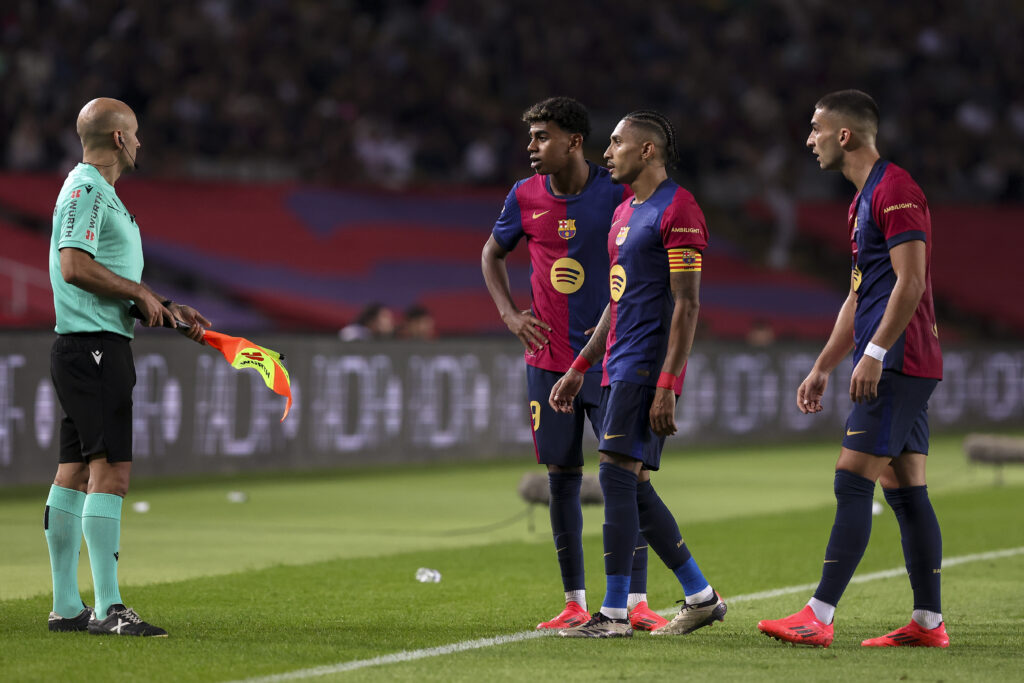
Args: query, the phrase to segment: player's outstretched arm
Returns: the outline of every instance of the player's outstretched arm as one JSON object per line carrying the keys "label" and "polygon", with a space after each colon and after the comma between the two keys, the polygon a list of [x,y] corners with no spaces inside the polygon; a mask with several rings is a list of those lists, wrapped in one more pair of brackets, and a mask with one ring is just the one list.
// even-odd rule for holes
{"label": "player's outstretched arm", "polygon": [[700,271],[674,272],[670,274],[670,286],[674,302],[674,308],[669,333],[667,349],[658,384],[649,414],[652,431],[661,436],[669,436],[676,432],[675,420],[676,398],[674,391],[675,380],[682,371],[690,354],[697,324],[699,311]]}
{"label": "player's outstretched arm", "polygon": [[851,275],[851,286],[847,298],[841,307],[832,331],[826,344],[808,375],[798,388],[796,399],[798,409],[805,414],[822,412],[822,401],[828,382],[829,376],[834,369],[851,351],[854,345],[854,334],[853,325],[857,302],[857,296],[854,290],[854,281]]}
{"label": "player's outstretched arm", "polygon": [[520,310],[515,304],[512,298],[506,262],[507,251],[500,246],[492,235],[485,244],[481,257],[481,265],[484,278],[488,291],[498,310],[502,320],[523,344],[527,351],[533,352],[542,348],[549,341],[544,331],[551,332],[550,326],[532,315],[529,310]]}

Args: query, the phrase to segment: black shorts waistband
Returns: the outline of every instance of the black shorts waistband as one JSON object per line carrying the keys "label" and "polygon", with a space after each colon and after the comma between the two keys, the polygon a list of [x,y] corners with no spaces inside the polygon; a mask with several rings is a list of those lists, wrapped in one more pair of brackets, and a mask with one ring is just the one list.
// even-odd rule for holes
{"label": "black shorts waistband", "polygon": [[79,332],[58,334],[58,338],[87,339],[101,339],[106,341],[130,343],[132,339],[123,335],[106,331],[94,331],[92,332]]}

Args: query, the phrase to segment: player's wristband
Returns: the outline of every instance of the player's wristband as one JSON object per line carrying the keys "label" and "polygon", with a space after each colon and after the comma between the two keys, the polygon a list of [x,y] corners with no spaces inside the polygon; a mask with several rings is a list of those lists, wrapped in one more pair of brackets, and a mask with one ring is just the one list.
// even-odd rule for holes
{"label": "player's wristband", "polygon": [[673,390],[678,377],[673,374],[665,372],[661,372],[657,383],[657,387]]}
{"label": "player's wristband", "polygon": [[591,364],[584,356],[580,355],[573,362],[570,367],[575,370],[582,374],[587,372],[587,371],[591,366]]}
{"label": "player's wristband", "polygon": [[881,362],[883,362],[887,350],[869,341],[864,351],[864,354],[873,358]]}

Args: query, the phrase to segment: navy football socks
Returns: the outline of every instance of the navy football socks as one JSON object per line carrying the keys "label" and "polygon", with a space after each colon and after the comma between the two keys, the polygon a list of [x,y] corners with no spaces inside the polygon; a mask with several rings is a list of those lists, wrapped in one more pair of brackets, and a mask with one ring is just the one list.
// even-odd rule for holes
{"label": "navy football socks", "polygon": [[550,499],[549,509],[552,533],[562,577],[564,591],[569,592],[585,590],[585,577],[582,541],[582,531],[583,521],[580,503],[580,493],[582,473],[576,472],[548,472]]}
{"label": "navy football socks", "polygon": [[683,588],[685,595],[690,596],[699,594],[708,588],[708,584],[683,540],[675,519],[653,487],[650,481],[639,483],[637,490],[637,503],[642,532],[650,545],[666,565],[675,573]]}
{"label": "navy football socks", "polygon": [[652,548],[669,568],[673,570],[684,564],[692,557],[682,538],[677,523],[649,481],[637,485],[637,508],[643,534]]}
{"label": "navy football socks", "polygon": [[648,554],[648,549],[647,542],[641,532],[637,537],[635,545],[631,571],[630,594],[646,594],[647,586]]}
{"label": "navy football socks", "polygon": [[941,578],[942,546],[941,531],[927,492],[927,485],[883,490],[885,497],[895,514],[900,528],[903,551],[914,598],[914,609],[941,613]]}
{"label": "navy football socks", "polygon": [[637,510],[637,475],[630,471],[610,463],[601,462],[599,468],[599,479],[605,500],[605,519],[603,533],[607,587],[601,611],[611,618],[624,618],[630,590],[630,578],[634,552],[639,531],[639,520]]}
{"label": "navy football socks", "polygon": [[871,531],[874,482],[868,479],[844,470],[837,470],[834,479],[834,488],[837,504],[834,523],[827,546],[821,580],[813,597],[832,606],[836,606],[851,578],[867,546]]}

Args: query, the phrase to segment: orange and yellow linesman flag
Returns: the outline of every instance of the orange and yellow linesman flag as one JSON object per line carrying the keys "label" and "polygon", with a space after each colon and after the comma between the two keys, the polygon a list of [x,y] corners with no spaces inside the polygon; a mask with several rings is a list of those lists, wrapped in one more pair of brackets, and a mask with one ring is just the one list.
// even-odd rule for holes
{"label": "orange and yellow linesman flag", "polygon": [[275,351],[257,345],[245,338],[231,336],[207,329],[204,333],[206,343],[219,350],[235,369],[253,368],[260,373],[268,387],[276,393],[288,398],[281,422],[288,416],[292,403],[292,399],[289,375],[282,363],[282,355]]}

